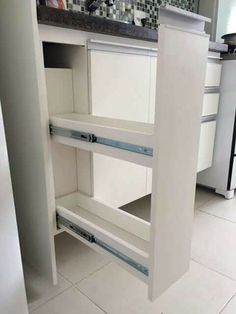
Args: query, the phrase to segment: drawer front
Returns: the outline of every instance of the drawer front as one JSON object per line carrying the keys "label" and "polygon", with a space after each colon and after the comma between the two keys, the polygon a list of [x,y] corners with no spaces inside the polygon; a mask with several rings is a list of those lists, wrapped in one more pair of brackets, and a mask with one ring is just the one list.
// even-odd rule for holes
{"label": "drawer front", "polygon": [[[212,121],[208,122],[202,123],[201,127],[200,140],[199,148],[198,163],[197,172],[203,171],[204,170],[212,166],[214,147],[215,136],[216,126],[216,121]],[[147,194],[151,193],[152,191],[152,169],[148,167],[147,180]]]}
{"label": "drawer front", "polygon": [[198,165],[198,172],[199,172],[210,167],[211,167],[213,158],[214,145],[215,137],[216,125],[216,121],[209,121],[211,122],[202,123],[201,127],[200,142],[199,146]]}
{"label": "drawer front", "polygon": [[219,98],[219,93],[205,93],[204,97],[203,106],[202,116],[205,116],[217,114],[218,110]]}
{"label": "drawer front", "polygon": [[208,62],[207,67],[206,73],[205,86],[208,87],[216,87],[220,86],[220,82],[222,66],[220,63],[216,63]]}

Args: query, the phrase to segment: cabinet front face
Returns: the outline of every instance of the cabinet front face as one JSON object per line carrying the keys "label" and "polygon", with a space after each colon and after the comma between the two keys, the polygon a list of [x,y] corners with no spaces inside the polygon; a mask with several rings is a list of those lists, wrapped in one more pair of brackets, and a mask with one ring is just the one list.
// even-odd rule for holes
{"label": "cabinet front face", "polygon": [[[150,100],[154,93],[150,89],[152,79],[150,75],[155,73],[157,68],[151,69],[151,57],[147,55],[143,55],[131,53],[127,49],[123,52],[117,52],[97,50],[89,50],[90,74],[90,101],[91,113],[98,116],[142,122],[148,122],[150,114]],[[147,168],[135,164],[96,154],[93,154],[94,196],[114,206],[121,206],[147,194],[146,180],[147,174]]]}
{"label": "cabinet front face", "polygon": [[220,96],[218,92],[213,92],[215,93],[205,93],[204,98],[203,105],[203,109],[202,116],[215,115],[218,113],[219,96]]}
{"label": "cabinet front face", "polygon": [[90,50],[90,78],[91,82],[90,95],[91,110],[94,115],[103,116],[113,118],[144,122],[148,122],[148,112],[150,80],[150,58],[147,56],[131,54],[132,53],[122,53],[106,51]]}
{"label": "cabinet front face", "polygon": [[205,82],[205,86],[208,87],[218,87],[220,84],[221,75],[222,65],[221,63],[212,62],[208,62],[207,66]]}
{"label": "cabinet front face", "polygon": [[208,168],[212,165],[212,161],[214,148],[215,137],[216,125],[216,121],[209,121],[211,122],[206,122],[201,125],[200,142],[199,146],[198,165],[198,172]]}

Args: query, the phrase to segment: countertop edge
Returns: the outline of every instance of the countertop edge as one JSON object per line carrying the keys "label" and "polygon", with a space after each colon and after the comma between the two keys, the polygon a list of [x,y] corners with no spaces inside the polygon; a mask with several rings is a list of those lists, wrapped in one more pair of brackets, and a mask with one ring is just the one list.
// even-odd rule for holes
{"label": "countertop edge", "polygon": [[52,26],[72,29],[102,34],[123,37],[154,42],[158,41],[157,40],[157,32],[154,30],[124,23],[103,18],[94,16],[90,16],[79,12],[70,11],[51,8],[44,6],[37,6],[37,13],[38,23]]}
{"label": "countertop edge", "polygon": [[[157,32],[158,31],[138,26],[128,24],[99,17],[94,16],[90,16],[84,13],[57,9],[44,6],[37,6],[37,13],[38,23],[41,24],[58,27],[71,29],[103,34],[108,35],[134,39],[152,42],[157,42],[158,38]],[[228,52],[228,45],[222,43],[214,42],[210,41],[209,46],[209,50],[215,52]]]}

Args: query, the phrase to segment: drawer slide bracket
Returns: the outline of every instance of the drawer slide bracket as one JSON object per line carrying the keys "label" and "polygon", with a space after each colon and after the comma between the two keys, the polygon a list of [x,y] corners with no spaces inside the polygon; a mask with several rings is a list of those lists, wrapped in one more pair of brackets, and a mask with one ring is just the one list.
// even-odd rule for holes
{"label": "drawer slide bracket", "polygon": [[148,268],[142,265],[126,255],[120,252],[96,237],[91,233],[77,225],[65,218],[57,214],[57,223],[59,228],[62,226],[77,234],[77,235],[81,237],[85,240],[89,242],[97,245],[103,249],[121,260],[126,263],[133,268],[144,274],[146,276],[148,276]]}

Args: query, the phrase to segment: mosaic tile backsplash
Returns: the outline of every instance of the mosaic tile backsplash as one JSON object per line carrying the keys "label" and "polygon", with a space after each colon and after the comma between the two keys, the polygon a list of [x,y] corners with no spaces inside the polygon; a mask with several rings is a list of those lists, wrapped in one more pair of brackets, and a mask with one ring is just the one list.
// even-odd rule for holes
{"label": "mosaic tile backsplash", "polygon": [[[167,3],[189,11],[194,11],[195,7],[195,0],[113,0],[114,4],[109,7],[103,2],[101,6],[92,14],[95,15],[108,18],[116,20],[124,20],[130,23],[134,20],[134,10],[142,11],[146,13],[146,26],[153,29],[156,29],[158,14],[158,5]],[[88,14],[85,4],[87,0],[66,0],[68,9],[81,12]]]}

